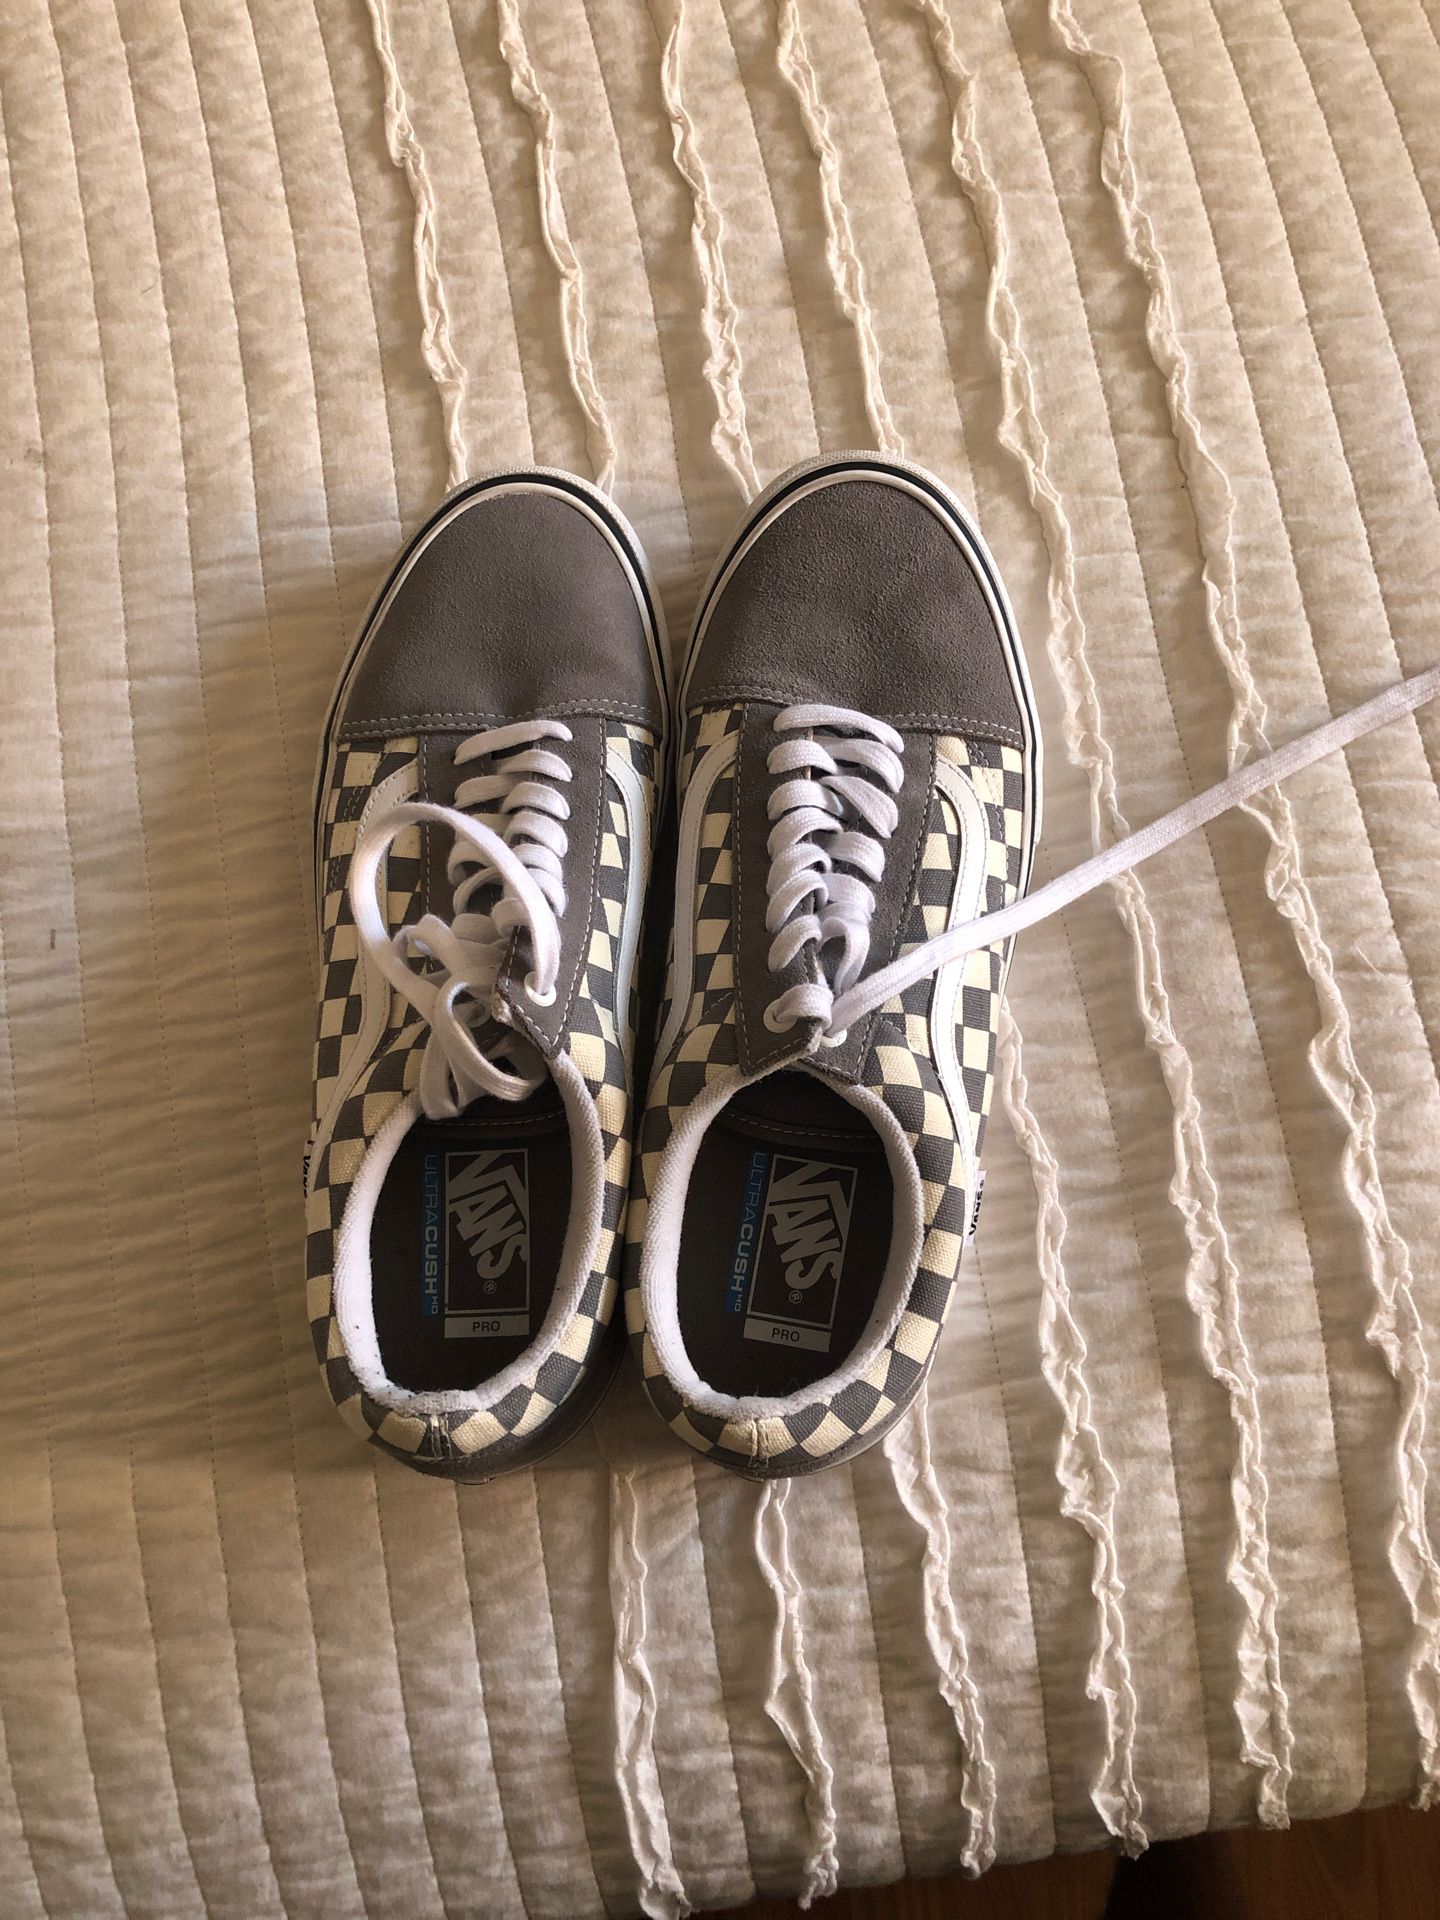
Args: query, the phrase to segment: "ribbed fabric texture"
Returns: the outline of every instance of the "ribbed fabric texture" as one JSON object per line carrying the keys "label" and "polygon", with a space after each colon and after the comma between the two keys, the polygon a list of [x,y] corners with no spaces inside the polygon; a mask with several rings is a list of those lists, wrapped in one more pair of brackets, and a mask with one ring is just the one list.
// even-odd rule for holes
{"label": "ribbed fabric texture", "polygon": [[1440,1791],[1440,1579],[1426,1414],[1439,1361],[1440,711],[1397,722],[1024,937],[1012,974],[980,1230],[922,1409],[853,1468],[762,1491],[691,1459],[622,1380],[591,1433],[535,1474],[460,1493],[377,1461],[335,1421],[313,1372],[303,1307],[299,1175],[313,1002],[309,778],[333,674],[396,545],[454,478],[538,459],[610,484],[649,547],[674,635],[743,497],[818,448],[880,445],[929,464],[973,503],[1026,634],[1049,750],[1042,880],[1440,654],[1439,42],[1420,0],[1086,0],[480,1],[20,0],[0,18],[0,522],[6,559],[0,860],[0,1913],[29,1916],[666,1915],[738,1900],[1250,1822],[1276,1823]]}

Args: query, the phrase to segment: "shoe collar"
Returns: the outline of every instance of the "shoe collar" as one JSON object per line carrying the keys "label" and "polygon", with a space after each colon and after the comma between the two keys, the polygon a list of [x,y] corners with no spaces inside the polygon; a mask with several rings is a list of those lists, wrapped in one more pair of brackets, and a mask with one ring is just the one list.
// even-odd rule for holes
{"label": "shoe collar", "polygon": [[[560,1346],[578,1311],[593,1268],[603,1223],[605,1151],[594,1097],[577,1065],[563,1053],[548,1063],[567,1116],[572,1166],[571,1208],[555,1292],[535,1340],[513,1361],[475,1389],[416,1391],[393,1382],[385,1372],[375,1324],[370,1239],[377,1199],[402,1142],[421,1115],[418,1091],[402,1091],[371,1137],[348,1191],[334,1245],[332,1280],[333,1312],[347,1360],[361,1388],[380,1405],[421,1415],[488,1410],[519,1386],[527,1384]],[[415,1042],[424,1029],[415,1026],[392,1043],[419,1058]],[[352,1097],[363,1101],[383,1054],[357,1086]]]}
{"label": "shoe collar", "polygon": [[[650,1183],[639,1284],[646,1330],[657,1362],[690,1409],[724,1420],[784,1419],[834,1399],[845,1387],[869,1373],[892,1340],[903,1317],[920,1263],[926,1229],[924,1192],[912,1145],[899,1120],[877,1093],[814,1072],[801,1061],[790,1059],[756,1070],[732,1069],[711,1079],[693,1101],[680,1111]],[[784,1067],[810,1075],[838,1093],[867,1120],[882,1140],[893,1183],[891,1243],[874,1310],[862,1336],[841,1367],[787,1397],[735,1396],[711,1388],[699,1375],[684,1342],[679,1325],[678,1276],[684,1211],[702,1138],[730,1100]]]}

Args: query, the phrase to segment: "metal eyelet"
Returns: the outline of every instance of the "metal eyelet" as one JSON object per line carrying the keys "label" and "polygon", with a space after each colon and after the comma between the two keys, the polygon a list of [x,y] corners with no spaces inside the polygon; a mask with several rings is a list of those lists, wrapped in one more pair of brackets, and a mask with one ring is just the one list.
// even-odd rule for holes
{"label": "metal eyelet", "polygon": [[538,1007],[547,1008],[553,1005],[557,998],[557,988],[553,985],[547,990],[540,990],[535,975],[532,971],[524,980],[524,990],[530,1001]]}
{"label": "metal eyelet", "polygon": [[793,1020],[781,1020],[776,1013],[776,1003],[773,1002],[766,1006],[763,1015],[763,1023],[770,1032],[778,1034],[788,1031],[794,1024]]}
{"label": "metal eyelet", "polygon": [[848,1027],[832,1034],[828,1033],[822,1035],[820,1041],[821,1046],[828,1049],[838,1048],[844,1045],[848,1037]]}

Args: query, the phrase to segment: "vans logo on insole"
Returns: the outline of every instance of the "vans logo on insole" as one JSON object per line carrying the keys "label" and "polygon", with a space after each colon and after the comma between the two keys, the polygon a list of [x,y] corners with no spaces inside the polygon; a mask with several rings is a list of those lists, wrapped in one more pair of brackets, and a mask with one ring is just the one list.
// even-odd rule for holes
{"label": "vans logo on insole", "polygon": [[765,1224],[780,1255],[786,1287],[792,1292],[805,1292],[823,1279],[838,1279],[842,1267],[849,1227],[855,1171],[813,1162],[776,1159],[767,1196]]}
{"label": "vans logo on insole", "polygon": [[514,1148],[477,1152],[448,1152],[445,1156],[446,1265],[445,1280],[445,1333],[447,1338],[477,1338],[529,1333],[531,1231],[528,1149]]}
{"label": "vans logo on insole", "polygon": [[856,1168],[776,1153],[771,1163],[747,1308],[746,1338],[825,1350],[828,1346],[850,1232],[856,1177]]}
{"label": "vans logo on insole", "polygon": [[499,1279],[517,1259],[529,1260],[529,1200],[523,1151],[480,1153],[456,1169],[457,1155],[451,1155],[447,1184],[447,1207],[452,1221],[473,1258],[477,1274],[483,1279]]}

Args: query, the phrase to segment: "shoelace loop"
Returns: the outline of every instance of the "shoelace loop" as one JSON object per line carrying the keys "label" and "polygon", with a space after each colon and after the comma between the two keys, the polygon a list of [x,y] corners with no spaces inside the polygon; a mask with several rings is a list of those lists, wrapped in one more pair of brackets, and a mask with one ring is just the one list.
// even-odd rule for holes
{"label": "shoelace loop", "polygon": [[[453,755],[457,767],[484,760],[488,769],[459,783],[452,807],[421,801],[403,802],[367,824],[357,838],[347,887],[360,949],[430,1027],[423,1058],[419,1090],[422,1109],[432,1119],[453,1118],[482,1093],[518,1102],[544,1082],[544,1068],[515,1060],[519,1037],[498,1027],[487,1037],[490,1051],[483,1051],[476,1034],[498,1015],[491,998],[516,930],[529,938],[531,965],[524,991],[538,1007],[554,1004],[560,960],[559,918],[566,906],[563,871],[570,806],[562,789],[573,777],[566,759],[546,743],[570,744],[574,735],[558,721],[538,719],[483,730],[463,740]],[[414,825],[444,826],[454,837],[446,868],[454,905],[449,922],[431,912],[391,933],[379,908],[378,887],[384,859],[398,836]]]}
{"label": "shoelace loop", "polygon": [[903,782],[902,737],[888,724],[851,709],[819,703],[787,706],[777,714],[772,726],[780,739],[768,755],[767,768],[778,783],[770,793],[766,927],[772,936],[768,959],[771,970],[780,973],[810,944],[816,948],[820,976],[788,987],[766,1007],[764,1019],[770,1030],[781,1033],[803,1020],[818,1019],[826,1024],[826,1042],[838,1046],[846,1035],[830,1026],[834,1000],[859,980],[868,956],[876,886],[884,872],[885,846],[898,825],[897,795]]}

